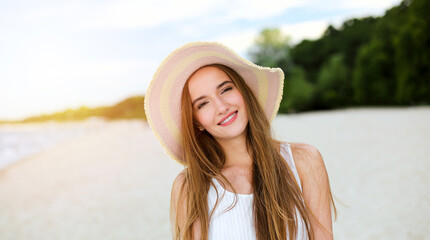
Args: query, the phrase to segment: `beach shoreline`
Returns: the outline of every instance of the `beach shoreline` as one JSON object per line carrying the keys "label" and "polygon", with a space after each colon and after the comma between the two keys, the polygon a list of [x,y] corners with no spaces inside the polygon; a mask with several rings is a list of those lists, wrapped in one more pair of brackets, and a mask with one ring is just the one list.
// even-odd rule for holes
{"label": "beach shoreline", "polygon": [[[168,157],[146,123],[139,120],[125,120],[106,123],[95,131],[70,139],[0,170],[0,240],[54,239],[170,239],[169,209],[171,184],[183,167]],[[333,193],[343,204],[337,202],[338,218],[333,225],[335,239],[424,239],[427,235],[427,227],[430,223],[430,195],[426,186],[430,179],[426,171],[430,166],[428,145],[430,137],[430,107],[402,108],[364,108],[314,112],[299,114],[278,115],[273,122],[273,132],[278,139],[289,142],[306,142],[318,148],[324,158]]]}
{"label": "beach shoreline", "polygon": [[85,136],[85,135],[101,129],[105,126],[106,121],[102,119],[92,118],[84,121],[74,122],[57,122],[53,121],[40,123],[10,124],[0,124],[0,170],[16,162],[36,155],[44,151],[48,151],[54,147],[67,141],[73,140],[77,138]]}

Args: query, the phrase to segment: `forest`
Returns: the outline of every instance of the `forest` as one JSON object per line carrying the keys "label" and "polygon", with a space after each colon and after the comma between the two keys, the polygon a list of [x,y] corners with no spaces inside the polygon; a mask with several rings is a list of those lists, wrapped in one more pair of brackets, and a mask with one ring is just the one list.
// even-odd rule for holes
{"label": "forest", "polygon": [[268,28],[261,31],[254,44],[248,51],[251,60],[259,65],[270,67],[279,67],[283,69],[285,77],[283,98],[280,107],[280,113],[284,113],[363,106],[403,106],[426,105],[430,103],[430,15],[428,11],[430,7],[430,0],[411,0],[403,2],[385,12],[384,16],[347,19],[339,28],[329,26],[321,37],[315,40],[304,40],[292,47],[288,36],[284,36],[278,28]]}

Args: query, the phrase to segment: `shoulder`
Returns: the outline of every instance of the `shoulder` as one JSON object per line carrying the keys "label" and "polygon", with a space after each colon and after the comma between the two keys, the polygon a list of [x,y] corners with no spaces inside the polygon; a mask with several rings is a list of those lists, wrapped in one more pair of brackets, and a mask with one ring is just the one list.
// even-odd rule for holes
{"label": "shoulder", "polygon": [[323,158],[319,150],[315,147],[309,144],[305,143],[290,143],[291,150],[295,164],[298,169],[299,173],[305,174],[316,171],[321,170],[325,170]]}
{"label": "shoulder", "polygon": [[184,188],[186,181],[186,171],[184,170],[178,174],[173,183],[171,194],[171,203],[170,209],[171,219],[173,220],[174,224],[174,228],[175,234],[180,234],[180,232],[184,230],[186,219],[186,206],[184,196]]}
{"label": "shoulder", "polygon": [[318,160],[322,160],[322,156],[317,148],[309,144],[305,143],[289,143],[290,146],[292,151],[293,156],[300,159],[301,161]]}
{"label": "shoulder", "polygon": [[328,176],[322,156],[318,149],[311,145],[303,143],[290,143],[292,155],[302,183],[303,195],[304,199],[307,203],[312,216],[311,220],[314,230],[315,239],[333,239],[332,232],[331,205],[333,201],[332,198]]}
{"label": "shoulder", "polygon": [[185,181],[186,175],[186,171],[185,169],[183,170],[178,174],[174,180],[173,184],[174,186],[183,184]]}
{"label": "shoulder", "polygon": [[287,143],[290,145],[291,151],[300,179],[304,188],[308,182],[318,181],[318,179],[323,179],[327,178],[327,174],[323,158],[319,150],[315,147],[309,144],[305,143]]}
{"label": "shoulder", "polygon": [[[185,229],[187,221],[187,207],[187,203],[188,188],[186,174],[187,169],[185,169],[179,173],[173,182],[171,198],[171,215],[173,210],[174,221],[176,222],[179,231],[179,235]],[[201,224],[199,218],[197,218],[192,225],[193,236],[197,236],[193,239],[201,239]]]}
{"label": "shoulder", "polygon": [[183,170],[177,175],[173,182],[172,188],[172,192],[171,194],[173,199],[177,200],[180,192],[182,191],[185,185],[186,179],[186,170]]}

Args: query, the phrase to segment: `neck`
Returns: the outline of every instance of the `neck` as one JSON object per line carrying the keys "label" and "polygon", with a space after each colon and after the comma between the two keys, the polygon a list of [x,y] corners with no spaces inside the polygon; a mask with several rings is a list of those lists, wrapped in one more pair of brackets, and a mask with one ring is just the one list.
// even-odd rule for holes
{"label": "neck", "polygon": [[246,138],[245,134],[237,137],[233,139],[217,139],[217,141],[221,146],[225,154],[225,162],[223,168],[234,167],[244,167],[249,168],[252,164],[251,157],[247,149],[246,142]]}

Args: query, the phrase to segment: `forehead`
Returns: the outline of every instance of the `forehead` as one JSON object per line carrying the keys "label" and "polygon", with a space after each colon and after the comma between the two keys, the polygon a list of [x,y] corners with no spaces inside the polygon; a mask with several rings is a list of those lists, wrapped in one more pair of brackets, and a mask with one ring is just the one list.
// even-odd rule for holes
{"label": "forehead", "polygon": [[209,67],[204,67],[196,71],[188,81],[188,87],[191,98],[198,97],[198,94],[207,92],[212,90],[216,90],[216,87],[221,83],[227,80],[231,80],[229,76],[223,71],[217,68],[212,66],[207,66]]}

